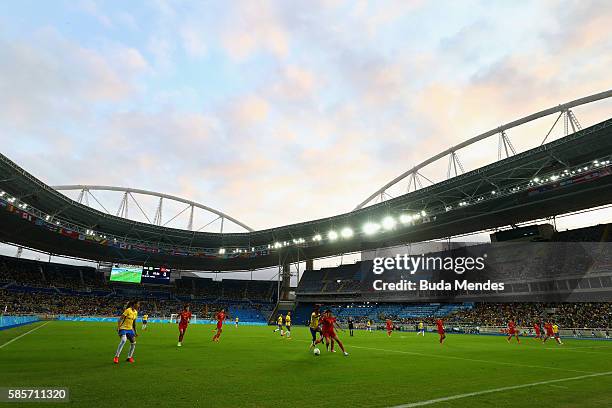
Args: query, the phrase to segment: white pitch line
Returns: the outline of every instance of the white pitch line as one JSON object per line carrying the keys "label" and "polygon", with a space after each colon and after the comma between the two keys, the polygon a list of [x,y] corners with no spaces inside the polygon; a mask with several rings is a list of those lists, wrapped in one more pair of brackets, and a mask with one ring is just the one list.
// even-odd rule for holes
{"label": "white pitch line", "polygon": [[360,346],[353,346],[348,347],[351,348],[357,348],[378,351],[414,355],[426,357],[454,359],[458,360],[476,362],[498,365],[516,366],[518,367],[533,368],[555,370],[570,372],[585,373],[592,374],[592,371],[577,370],[562,368],[545,366],[531,365],[520,364],[507,362],[488,360],[474,359],[462,357],[443,355],[427,354],[423,353],[399,350],[395,350],[383,349]]}
{"label": "white pitch line", "polygon": [[[400,350],[393,350],[351,345],[347,348],[356,348],[377,351],[395,353],[414,355],[423,357],[442,358],[452,359],[466,361],[483,363],[497,365],[515,366],[517,367],[532,368],[570,372],[593,374],[592,371],[577,370],[555,367],[519,364],[515,363],[498,361],[475,359],[453,356],[429,354]],[[312,341],[297,339],[297,341],[310,343]],[[265,336],[253,336],[260,338],[268,338]]]}
{"label": "white pitch line", "polygon": [[488,394],[501,392],[543,385],[547,385],[576,380],[611,375],[612,371],[597,373],[574,377],[543,381],[499,388],[485,390],[462,394],[460,394],[444,397],[428,400],[394,406],[389,408],[409,408],[430,405],[438,403]]}
{"label": "white pitch line", "polygon": [[15,341],[43,327],[49,323],[51,322],[49,321],[47,321],[47,322],[28,331],[16,337],[1,345],[0,344],[0,349],[1,349]]}

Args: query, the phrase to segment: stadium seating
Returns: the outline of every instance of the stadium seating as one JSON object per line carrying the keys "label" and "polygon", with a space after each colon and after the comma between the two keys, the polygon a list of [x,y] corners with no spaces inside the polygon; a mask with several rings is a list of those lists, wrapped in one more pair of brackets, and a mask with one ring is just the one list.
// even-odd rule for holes
{"label": "stadium seating", "polygon": [[238,317],[242,322],[266,322],[274,307],[276,294],[276,282],[266,281],[232,280],[214,281],[210,279],[187,277],[175,280],[172,285],[143,285],[109,282],[103,273],[92,267],[67,265],[1,256],[0,261],[0,307],[8,313],[24,313],[114,316],[121,312],[128,300],[137,299],[141,301],[141,314],[148,314],[152,317],[168,317],[179,310],[185,302],[192,306],[192,311],[201,318],[212,317],[217,310],[225,308],[232,318]]}

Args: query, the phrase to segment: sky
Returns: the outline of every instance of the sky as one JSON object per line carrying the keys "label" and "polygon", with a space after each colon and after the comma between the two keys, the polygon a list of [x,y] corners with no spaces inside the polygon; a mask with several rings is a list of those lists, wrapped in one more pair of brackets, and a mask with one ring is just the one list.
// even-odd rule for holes
{"label": "sky", "polygon": [[[257,230],[351,211],[363,199],[401,172],[454,144],[511,120],[573,99],[612,88],[612,4],[607,1],[426,1],[422,0],[376,1],[309,0],[305,1],[63,1],[8,0],[0,2],[0,141],[2,153],[48,184],[99,184],[135,187],[177,195],[222,210]],[[536,146],[555,119],[551,117],[508,133],[518,151]],[[467,170],[497,160],[497,138],[459,154]],[[575,109],[579,121],[585,127],[612,116],[612,100]],[[444,160],[425,172],[431,179],[443,180],[447,164]]]}

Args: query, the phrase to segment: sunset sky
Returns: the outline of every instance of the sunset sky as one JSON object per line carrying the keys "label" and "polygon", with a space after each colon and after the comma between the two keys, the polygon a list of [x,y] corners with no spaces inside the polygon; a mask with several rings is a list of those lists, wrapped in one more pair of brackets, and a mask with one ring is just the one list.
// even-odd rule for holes
{"label": "sunset sky", "polygon": [[[233,215],[254,228],[264,228],[347,212],[387,181],[430,156],[472,136],[538,110],[612,88],[612,4],[607,1],[381,1],[154,1],[2,1],[0,7],[0,141],[3,153],[47,184],[107,184],[154,190],[195,200]],[[554,120],[552,116],[538,124],[508,133],[518,150],[537,146]],[[490,143],[459,155],[469,170],[497,159],[497,138]],[[612,100],[575,109],[577,117],[584,127],[612,116]],[[439,180],[446,172],[446,161],[425,173]]]}

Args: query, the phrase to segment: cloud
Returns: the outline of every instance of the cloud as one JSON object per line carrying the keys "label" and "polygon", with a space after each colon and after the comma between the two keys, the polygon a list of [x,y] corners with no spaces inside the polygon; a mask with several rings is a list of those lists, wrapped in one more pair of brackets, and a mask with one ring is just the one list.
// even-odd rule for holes
{"label": "cloud", "polygon": [[243,61],[249,58],[256,52],[267,52],[279,57],[286,57],[289,52],[289,37],[288,30],[275,11],[272,2],[263,0],[258,1],[238,2],[233,5],[232,13],[228,15],[222,30],[221,38],[225,50],[230,57],[238,61]]}
{"label": "cloud", "polygon": [[205,56],[207,51],[206,45],[203,39],[204,34],[197,30],[191,26],[185,26],[180,30],[180,34],[183,42],[183,46],[188,55],[194,58],[201,58]]}
{"label": "cloud", "polygon": [[82,46],[66,38],[52,28],[45,28],[34,33],[32,37],[14,41],[0,40],[0,104],[5,107],[0,113],[7,125],[27,127],[43,119],[77,116],[85,113],[85,105],[103,103],[117,103],[133,96],[138,91],[137,78],[148,70],[148,64],[138,50],[120,45],[109,46],[104,52]]}
{"label": "cloud", "polygon": [[[135,8],[123,11],[139,23],[135,26],[111,12],[112,34],[82,32],[72,36],[50,23],[48,28],[35,27],[31,36],[15,37],[0,31],[0,117],[6,125],[0,134],[8,155],[48,182],[118,184],[177,194],[216,207],[259,229],[348,211],[383,184],[423,160],[470,137],[527,114],[610,87],[611,39],[606,30],[612,14],[603,2],[595,10],[581,2],[544,3],[528,8],[500,4],[488,8],[451,5],[444,9],[420,1],[371,3],[338,1],[298,2],[262,1],[234,2],[220,6],[213,3],[174,3],[159,0],[143,13]],[[458,153],[466,169],[497,160],[496,139]],[[552,124],[550,120],[508,133],[518,149],[532,147]],[[603,103],[576,111],[584,126],[609,115],[610,104]],[[446,176],[447,162],[443,160],[423,172],[438,181]],[[405,192],[407,182],[389,192],[394,196]]]}
{"label": "cloud", "polygon": [[78,3],[78,7],[83,11],[98,21],[102,25],[107,28],[112,28],[113,24],[110,17],[101,11],[96,3],[92,0],[82,0]]}

